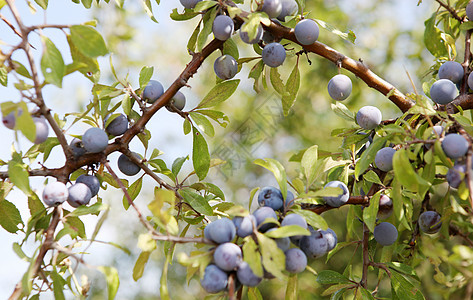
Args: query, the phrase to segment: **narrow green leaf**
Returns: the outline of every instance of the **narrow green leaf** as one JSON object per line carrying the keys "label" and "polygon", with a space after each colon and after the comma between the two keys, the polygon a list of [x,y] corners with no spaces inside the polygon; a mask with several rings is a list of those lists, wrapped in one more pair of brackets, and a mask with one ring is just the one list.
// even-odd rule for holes
{"label": "narrow green leaf", "polygon": [[196,45],[198,36],[199,36],[201,23],[200,21],[197,25],[188,41],[187,48],[190,53],[195,52]]}
{"label": "narrow green leaf", "polygon": [[158,23],[158,22],[154,16],[152,9],[152,5],[150,0],[142,0],[142,1],[145,11],[150,18],[153,22]]}
{"label": "narrow green leaf", "polygon": [[62,81],[65,74],[65,66],[64,61],[60,52],[54,44],[48,37],[42,36],[42,40],[44,47],[42,56],[41,61],[41,69],[44,77],[46,81],[55,85],[62,88]]}
{"label": "narrow green leaf", "polygon": [[23,223],[22,219],[19,211],[14,204],[6,200],[2,200],[1,202],[0,200],[0,225],[7,231],[11,233],[16,233],[19,229],[18,225]]}
{"label": "narrow green leaf", "polygon": [[74,44],[80,52],[86,56],[93,58],[105,55],[109,52],[104,41],[102,36],[93,28],[89,26],[79,25],[74,25],[70,27],[71,35],[71,39]]}
{"label": "narrow green leaf", "polygon": [[322,216],[308,210],[302,210],[298,209],[293,211],[306,219],[307,223],[313,227],[314,228],[319,228],[325,230],[328,228],[328,225]]}
{"label": "narrow green leaf", "polygon": [[29,259],[23,251],[20,245],[16,242],[14,242],[12,246],[13,250],[18,256],[21,260],[28,261]]}
{"label": "narrow green leaf", "polygon": [[2,66],[1,68],[0,66],[0,84],[6,87],[8,83],[8,72],[6,66]]}
{"label": "narrow green leaf", "polygon": [[108,300],[113,300],[115,297],[120,283],[118,274],[117,270],[113,267],[103,266],[99,266],[98,269],[100,271],[104,274],[107,284],[108,290]]}
{"label": "narrow green leaf", "polygon": [[349,283],[350,281],[348,278],[341,274],[335,271],[329,270],[324,270],[320,272],[319,271],[316,281],[321,284],[332,284]]}
{"label": "narrow green leaf", "polygon": [[201,133],[193,126],[193,150],[192,157],[194,169],[199,179],[202,180],[206,177],[210,167],[210,156],[208,147],[207,143]]}
{"label": "narrow green leaf", "polygon": [[430,183],[417,174],[409,160],[407,150],[403,149],[399,149],[394,155],[393,160],[393,167],[395,175],[397,179],[402,185],[408,189],[413,192],[417,192],[424,186],[430,186]]}
{"label": "narrow green leaf", "polygon": [[377,174],[372,170],[369,171],[363,175],[363,178],[367,181],[381,185],[382,185],[382,183],[379,178]]}
{"label": "narrow green leaf", "polygon": [[263,276],[263,267],[261,261],[261,256],[259,252],[258,251],[258,247],[253,238],[251,237],[246,237],[242,248],[243,252],[244,261],[247,262],[253,272],[256,276],[261,277]]}
{"label": "narrow green leaf", "polygon": [[300,73],[298,67],[298,62],[297,62],[294,67],[286,83],[284,96],[283,94],[282,98],[282,102],[283,112],[286,117],[294,104],[296,99],[297,94],[300,86]]}
{"label": "narrow green leaf", "polygon": [[180,157],[175,159],[172,165],[172,172],[177,178],[177,176],[181,169],[185,161],[189,159],[189,156],[185,156],[187,157]]}
{"label": "narrow green leaf", "polygon": [[315,19],[315,20],[321,27],[338,36],[352,43],[354,43],[356,38],[355,34],[350,30],[346,33],[343,32],[336,28],[336,27],[321,20]]}
{"label": "narrow green leaf", "polygon": [[56,270],[54,270],[50,275],[53,282],[53,291],[55,300],[65,300],[64,291],[63,293],[64,287],[64,286],[66,283],[65,279],[60,275],[58,274]]}
{"label": "narrow green leaf", "polygon": [[319,146],[315,145],[307,149],[304,153],[301,160],[301,166],[303,170],[305,176],[307,180],[307,186],[311,186],[316,177],[316,172],[317,168],[316,168],[318,157],[318,147]]}
{"label": "narrow green leaf", "polygon": [[35,1],[42,9],[46,10],[48,6],[48,0],[35,0]]}
{"label": "narrow green leaf", "polygon": [[424,37],[424,44],[431,54],[438,58],[441,57],[445,57],[448,55],[448,51],[444,41],[442,38],[442,32],[435,26],[436,22],[437,14],[438,13],[434,12],[431,17],[424,22],[425,26]]}
{"label": "narrow green leaf", "polygon": [[277,68],[270,68],[270,80],[273,87],[276,92],[281,95],[284,95],[285,91],[285,86],[283,82],[280,77],[280,75]]}
{"label": "narrow green leaf", "polygon": [[144,66],[141,70],[139,76],[139,80],[140,88],[144,88],[148,83],[153,75],[154,67],[150,67]]}
{"label": "narrow green leaf", "polygon": [[261,60],[259,60],[252,68],[249,73],[248,78],[251,78],[255,80],[254,82],[253,89],[257,92],[261,91],[260,90],[258,82],[264,69],[264,62]]}
{"label": "narrow green leaf", "polygon": [[31,194],[31,189],[29,183],[29,174],[27,170],[26,169],[26,165],[15,160],[11,160],[8,164],[8,171],[9,177],[11,181],[13,184],[27,195]]}
{"label": "narrow green leaf", "polygon": [[217,5],[216,1],[210,0],[205,0],[197,3],[194,8],[194,11],[199,12],[201,12]]}
{"label": "narrow green leaf", "polygon": [[202,100],[199,104],[195,109],[202,108],[207,108],[215,106],[223,102],[229,98],[236,90],[241,80],[237,79],[233,80],[224,81],[218,84],[213,88],[209,92]]}
{"label": "narrow green leaf", "polygon": [[269,232],[266,232],[265,235],[271,238],[281,238],[294,236],[299,235],[304,235],[309,236],[310,232],[306,229],[298,225],[290,225],[286,226],[283,226]]}
{"label": "narrow green leaf", "polygon": [[201,195],[191,191],[191,190],[186,189],[182,189],[178,191],[187,203],[188,203],[198,212],[208,216],[213,215],[213,211],[207,200],[202,196]]}
{"label": "narrow green leaf", "polygon": [[190,121],[186,118],[183,123],[183,130],[185,135],[189,134],[190,133],[192,128],[191,125]]}
{"label": "narrow green leaf", "polygon": [[297,295],[298,289],[298,278],[297,274],[291,274],[288,279],[287,285],[286,288],[285,300],[294,300],[298,299]]}
{"label": "narrow green leaf", "polygon": [[66,216],[79,216],[91,214],[95,214],[103,210],[107,210],[108,209],[108,205],[104,203],[100,203],[98,202],[90,206],[81,206],[77,208]]}
{"label": "narrow green leaf", "polygon": [[203,25],[202,29],[199,34],[197,38],[197,50],[200,51],[202,50],[206,43],[209,35],[212,33],[212,28],[213,22],[216,16],[217,12],[216,8],[214,7],[207,11],[204,15],[202,19]]}
{"label": "narrow green leaf", "polygon": [[285,256],[283,251],[278,248],[276,242],[272,239],[266,236],[261,233],[256,232],[258,243],[260,247],[260,251],[262,255],[263,265],[266,270],[274,276],[281,279],[285,277],[282,272],[285,268]]}
{"label": "narrow green leaf", "polygon": [[377,215],[379,207],[379,200],[381,195],[379,191],[370,200],[370,205],[363,210],[363,219],[365,223],[371,232],[375,231],[374,230],[375,225],[377,217]]}
{"label": "narrow green leaf", "polygon": [[268,158],[264,160],[262,159],[258,159],[254,161],[254,163],[263,167],[267,169],[272,172],[276,179],[279,185],[281,191],[283,195],[284,199],[286,199],[287,193],[287,179],[286,172],[284,168],[279,161],[269,158]]}
{"label": "narrow green leaf", "polygon": [[172,20],[177,21],[185,21],[193,18],[196,16],[200,15],[199,12],[190,9],[186,9],[185,8],[184,13],[180,14],[179,13],[177,8],[174,8],[171,13],[170,16]]}
{"label": "narrow green leaf", "polygon": [[238,47],[234,40],[230,38],[224,42],[223,47],[222,54],[225,55],[229,55],[233,57],[234,59],[238,61],[239,57],[239,54]]}
{"label": "narrow green leaf", "polygon": [[368,167],[373,162],[377,152],[383,147],[385,143],[389,136],[385,136],[374,140],[374,142],[369,146],[367,150],[364,151],[360,158],[357,162],[355,168],[355,177],[358,179],[359,175],[363,174]]}
{"label": "narrow green leaf", "polygon": [[355,118],[354,113],[349,110],[344,104],[339,101],[337,101],[334,105],[332,102],[331,107],[335,114],[348,121],[355,122]]}
{"label": "narrow green leaf", "polygon": [[[142,185],[143,177],[141,177],[132,184],[130,186],[127,190],[130,197],[133,202],[139,194],[142,188]],[[129,208],[130,204],[127,198],[124,194],[123,199],[123,205],[126,210]]]}
{"label": "narrow green leaf", "polygon": [[144,270],[145,267],[149,259],[151,253],[146,251],[142,251],[144,252],[141,252],[134,266],[133,270],[133,274],[132,276],[135,281],[137,281],[142,277]]}
{"label": "narrow green leaf", "polygon": [[190,112],[190,116],[194,121],[195,125],[203,132],[209,136],[212,137],[215,135],[215,131],[213,126],[211,122],[204,116],[198,113],[192,112]]}
{"label": "narrow green leaf", "polygon": [[16,128],[21,131],[26,138],[32,142],[34,142],[34,141],[36,137],[36,126],[32,117],[29,113],[19,113],[20,111],[24,112],[29,110],[26,103],[22,101],[22,102],[19,103],[19,108],[18,113],[16,119]]}

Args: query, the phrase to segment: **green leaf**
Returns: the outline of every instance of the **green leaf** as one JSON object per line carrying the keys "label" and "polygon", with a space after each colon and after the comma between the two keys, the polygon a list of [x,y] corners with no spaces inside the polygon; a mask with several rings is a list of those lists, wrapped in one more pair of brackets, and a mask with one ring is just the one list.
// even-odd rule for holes
{"label": "green leaf", "polygon": [[193,126],[193,150],[192,157],[194,169],[196,174],[201,181],[207,176],[210,166],[210,156],[208,147],[207,143],[201,133]]}
{"label": "green leaf", "polygon": [[292,211],[300,215],[305,218],[308,224],[315,228],[319,228],[325,230],[328,228],[328,224],[326,222],[323,217],[313,212],[308,210],[303,210],[297,209]]}
{"label": "green leaf", "polygon": [[205,45],[209,35],[212,33],[212,28],[213,22],[216,16],[217,12],[216,8],[211,9],[205,13],[202,19],[203,25],[203,27],[199,34],[197,38],[197,47],[198,51],[201,51]]}
{"label": "green leaf", "polygon": [[139,82],[140,88],[144,88],[149,82],[153,74],[154,68],[155,67],[150,67],[144,66],[141,70],[139,76]]}
{"label": "green leaf", "polygon": [[183,14],[179,14],[177,7],[172,10],[172,12],[170,15],[171,19],[175,21],[185,21],[193,18],[196,16],[200,15],[199,12],[189,9],[185,9]]}
{"label": "green leaf", "polygon": [[285,91],[285,86],[283,82],[280,77],[280,75],[277,68],[270,68],[270,80],[273,87],[276,92],[281,95],[284,95]]}
{"label": "green leaf", "polygon": [[346,283],[350,283],[349,279],[343,275],[335,271],[329,270],[324,270],[320,272],[319,271],[316,281],[321,284],[335,284]]}
{"label": "green leaf", "polygon": [[[137,180],[131,185],[129,187],[127,190],[130,197],[133,202],[139,194],[142,188],[142,185],[143,177],[141,177]],[[127,197],[124,194],[122,201],[123,201],[123,205],[126,210],[129,208],[130,204],[128,201]]]}
{"label": "green leaf", "polygon": [[27,195],[31,194],[31,189],[29,183],[29,174],[27,170],[26,171],[27,166],[21,162],[19,162],[16,160],[11,160],[8,164],[8,171],[9,177],[11,181],[15,186],[21,190]]}
{"label": "green leaf", "polygon": [[196,45],[198,36],[199,36],[201,22],[199,22],[193,32],[187,44],[187,48],[190,53],[195,52]]}
{"label": "green leaf", "polygon": [[319,146],[315,145],[307,149],[304,153],[301,160],[301,166],[305,176],[307,180],[307,186],[310,186],[312,184],[316,177],[318,154],[318,147]]}
{"label": "green leaf", "polygon": [[56,270],[54,270],[50,275],[53,282],[53,291],[55,300],[65,300],[64,291],[63,293],[64,287],[64,286],[67,282],[65,280],[62,276],[58,274]]}
{"label": "green leaf", "polygon": [[357,162],[355,168],[355,178],[359,178],[359,175],[363,174],[368,167],[373,162],[377,152],[383,147],[385,143],[389,136],[385,136],[374,140],[374,141],[363,153],[360,158]]}
{"label": "green leaf", "polygon": [[417,174],[408,158],[408,150],[400,149],[394,154],[393,161],[393,167],[395,175],[397,179],[402,185],[408,189],[413,192],[419,192],[420,190],[430,186],[430,183]]}
{"label": "green leaf", "polygon": [[98,202],[90,206],[80,206],[73,211],[68,214],[67,216],[79,216],[91,214],[95,214],[101,211],[109,209],[108,208],[108,204]]}
{"label": "green leaf", "polygon": [[141,252],[134,266],[133,271],[133,279],[136,281],[142,277],[144,270],[145,267],[149,259],[151,253],[149,252],[144,251],[142,252]]}
{"label": "green leaf", "polygon": [[261,294],[261,293],[257,287],[249,287],[248,290],[248,299],[251,300],[264,300],[262,295]]}
{"label": "green leaf", "polygon": [[247,262],[254,274],[259,277],[263,277],[263,268],[261,260],[261,256],[259,252],[258,251],[258,247],[253,238],[249,236],[245,238],[244,243],[242,249],[243,253],[244,261]]}
{"label": "green leaf", "polygon": [[2,66],[1,68],[0,66],[0,84],[6,87],[8,83],[8,72],[6,66]]}
{"label": "green leaf", "polygon": [[272,172],[276,179],[279,185],[282,194],[284,198],[285,199],[286,199],[287,193],[287,179],[286,172],[284,168],[281,164],[281,163],[276,160],[269,158],[268,158],[264,160],[262,159],[258,159],[254,161],[254,163],[263,167],[267,169]]}
{"label": "green leaf", "polygon": [[201,12],[217,5],[216,1],[210,0],[204,0],[206,1],[201,1],[196,4],[194,8],[194,11],[199,12]]}
{"label": "green leaf", "polygon": [[23,223],[21,216],[19,211],[14,204],[6,200],[2,200],[1,202],[0,200],[0,225],[7,231],[11,233],[16,233],[19,229],[18,225]]}
{"label": "green leaf", "polygon": [[371,170],[369,171],[363,175],[363,179],[367,181],[381,185],[383,185],[378,176],[373,170]]}
{"label": "green leaf", "polygon": [[444,57],[448,55],[448,51],[444,41],[442,37],[442,33],[435,25],[436,23],[437,13],[433,13],[431,17],[424,22],[425,26],[424,37],[424,44],[431,54],[438,58],[440,57]]}
{"label": "green leaf", "polygon": [[213,88],[210,91],[202,100],[199,104],[195,109],[202,108],[207,108],[215,106],[223,102],[229,98],[236,90],[241,80],[237,79],[233,80],[224,81],[218,84]]}
{"label": "green leaf", "polygon": [[262,255],[263,265],[266,270],[274,276],[281,279],[285,277],[282,272],[285,268],[285,256],[283,251],[279,248],[274,240],[266,236],[261,233],[257,232],[256,234],[259,246],[260,246],[260,251]]}
{"label": "green leaf", "polygon": [[345,40],[349,41],[354,44],[356,37],[356,35],[350,30],[346,33],[343,32],[336,28],[336,27],[321,20],[315,19],[315,20],[321,27],[338,36]]}
{"label": "green leaf", "polygon": [[392,288],[396,294],[399,299],[424,299],[424,298],[420,290],[417,288],[410,282],[400,274],[396,272],[391,272],[391,284]]}
{"label": "green leaf", "polygon": [[290,225],[286,226],[283,226],[269,232],[266,232],[265,235],[271,238],[279,238],[290,237],[298,235],[304,235],[309,236],[310,232],[306,229],[298,225]]}
{"label": "green leaf", "polygon": [[207,200],[202,196],[188,189],[180,189],[179,192],[186,202],[190,204],[196,211],[200,213],[208,216],[213,215],[213,211]]}
{"label": "green leaf", "polygon": [[[36,137],[36,126],[32,117],[29,113],[21,113],[20,115],[16,114],[16,128],[22,132],[24,136],[32,142],[34,142],[34,141]],[[22,101],[22,102],[19,103],[19,108],[18,112],[22,111],[23,112],[28,111],[28,108],[26,103]]]}
{"label": "green leaf", "polygon": [[35,1],[42,9],[46,10],[48,6],[48,0],[35,0]]}
{"label": "green leaf", "polygon": [[226,40],[223,45],[222,55],[229,55],[233,57],[234,59],[238,61],[239,57],[239,54],[238,47],[234,40],[230,38],[231,39]]}
{"label": "green leaf", "polygon": [[337,102],[334,104],[332,102],[331,107],[335,114],[348,121],[355,122],[355,118],[354,113],[349,110],[344,104],[339,101],[335,101]]}
{"label": "green leaf", "polygon": [[261,60],[259,60],[252,68],[249,73],[248,79],[249,78],[253,78],[255,81],[253,87],[256,92],[259,92],[259,87],[258,83],[262,73],[264,69],[264,62]]}
{"label": "green leaf", "polygon": [[65,74],[65,66],[64,61],[60,52],[51,40],[44,36],[42,36],[42,41],[44,45],[43,53],[41,60],[41,69],[44,77],[46,81],[55,85],[62,88],[62,81]]}
{"label": "green leaf", "polygon": [[186,135],[190,133],[192,128],[189,119],[186,118],[183,123],[183,130],[185,135]]}
{"label": "green leaf", "polygon": [[104,56],[109,52],[104,41],[102,36],[93,28],[89,26],[79,25],[74,25],[70,27],[71,35],[71,39],[74,44],[81,53],[88,57],[94,58],[100,56]]}
{"label": "green leaf", "polygon": [[20,259],[24,261],[28,261],[29,259],[23,251],[20,245],[16,242],[14,242],[12,246],[13,250],[18,256]]}
{"label": "green leaf", "polygon": [[283,112],[286,117],[294,104],[296,99],[297,94],[300,86],[300,73],[298,67],[298,62],[297,62],[294,67],[286,83],[284,96],[283,94],[282,98],[282,102]]}
{"label": "green leaf", "polygon": [[106,283],[107,281],[108,293],[108,300],[113,300],[115,297],[120,283],[118,274],[117,270],[113,267],[103,266],[99,266],[98,269],[100,271],[105,275]]}
{"label": "green leaf", "polygon": [[297,274],[291,274],[288,279],[286,290],[285,299],[288,300],[294,300],[298,299],[297,295],[298,289],[298,278]]}
{"label": "green leaf", "polygon": [[180,157],[175,159],[172,165],[172,172],[177,178],[177,176],[181,169],[185,161],[189,159],[189,156],[185,156],[187,157]]}
{"label": "green leaf", "polygon": [[378,214],[380,196],[381,196],[380,192],[377,192],[370,200],[370,204],[369,206],[364,208],[363,213],[363,219],[365,223],[371,232],[375,231],[374,230],[375,225],[377,217],[377,212]]}
{"label": "green leaf", "polygon": [[145,11],[153,22],[158,23],[158,22],[154,16],[152,9],[151,1],[149,0],[142,0],[142,1]]}
{"label": "green leaf", "polygon": [[204,116],[198,113],[192,112],[190,112],[190,116],[194,121],[195,125],[203,132],[209,136],[212,137],[215,135],[215,131],[213,126],[211,122]]}

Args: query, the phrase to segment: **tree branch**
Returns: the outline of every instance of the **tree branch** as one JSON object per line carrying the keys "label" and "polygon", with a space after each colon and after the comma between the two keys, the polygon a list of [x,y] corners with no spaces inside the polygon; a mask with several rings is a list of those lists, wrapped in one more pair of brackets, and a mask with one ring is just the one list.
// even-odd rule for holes
{"label": "tree branch", "polygon": [[[407,99],[408,98],[392,85],[377,75],[361,62],[360,61],[356,61],[331,48],[324,44],[317,41],[311,45],[303,46],[304,50],[314,53],[327,59],[351,72],[365,82],[370,87],[380,92],[387,97],[404,113],[414,105],[414,102]],[[273,22],[268,26],[263,26],[275,36],[287,39],[295,43],[299,44],[295,36],[293,29],[285,27],[274,22]]]}

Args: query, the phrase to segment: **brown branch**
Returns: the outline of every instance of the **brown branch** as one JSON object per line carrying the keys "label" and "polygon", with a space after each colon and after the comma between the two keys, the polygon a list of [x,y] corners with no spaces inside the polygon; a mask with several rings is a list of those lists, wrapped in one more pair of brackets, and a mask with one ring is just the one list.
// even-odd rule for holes
{"label": "brown branch", "polygon": [[[405,112],[411,108],[415,103],[411,101],[403,94],[391,84],[381,78],[373,72],[365,65],[362,62],[354,60],[331,48],[324,44],[317,41],[311,45],[303,46],[305,50],[314,53],[327,59],[347,70],[351,72],[366,83],[370,87],[380,92],[387,97],[403,112]],[[273,22],[268,26],[263,26],[275,36],[284,38],[298,44],[293,29],[285,27],[274,22]]]}
{"label": "brown branch", "polygon": [[63,149],[65,155],[67,159],[73,158],[73,154],[61,129],[51,114],[49,109],[46,105],[42,93],[42,86],[39,80],[38,72],[36,66],[33,56],[31,52],[31,48],[28,41],[28,35],[30,31],[29,27],[26,27],[22,22],[19,13],[13,3],[13,0],[6,0],[7,3],[21,31],[22,35],[22,48],[26,55],[28,62],[30,66],[33,83],[36,97],[33,101],[38,107],[41,113],[46,119],[55,133],[57,138]]}
{"label": "brown branch", "polygon": [[[34,263],[32,270],[32,280],[36,277],[40,270],[43,263],[44,258],[47,252],[51,249],[54,242],[54,234],[57,227],[62,216],[62,206],[60,205],[54,209],[51,222],[48,227],[44,235],[45,236],[44,241],[39,251],[39,253]],[[18,299],[21,295],[22,291],[22,284],[20,281],[15,287],[14,291],[8,300],[14,300]]]}
{"label": "brown branch", "polygon": [[[311,204],[301,203],[301,208],[307,210],[309,210],[317,214],[320,214],[329,210],[337,208],[338,207],[333,207],[329,205],[323,204],[317,205]],[[369,204],[369,199],[372,197],[364,196],[350,196],[348,201],[341,206],[348,205],[361,205],[365,206]]]}
{"label": "brown branch", "polygon": [[465,21],[464,20],[464,18],[461,18],[456,12],[453,8],[439,0],[436,0],[439,4],[440,5],[446,9],[454,18],[461,22]]}

